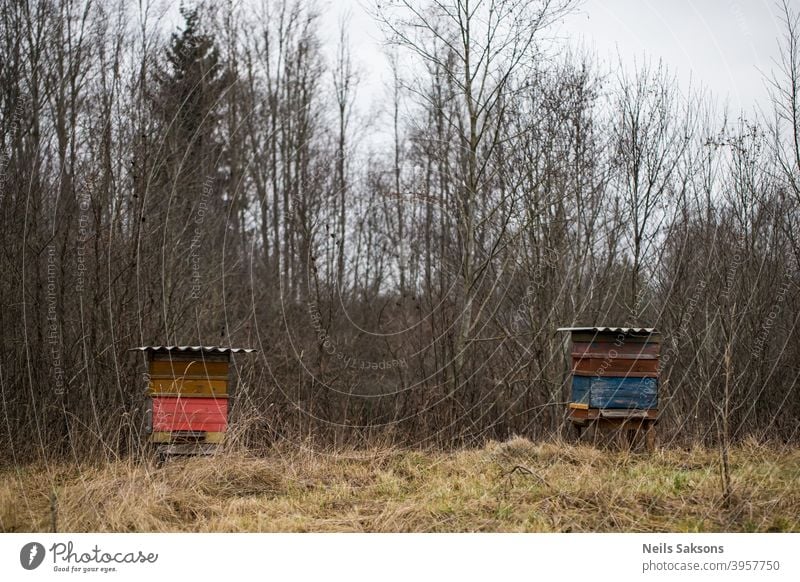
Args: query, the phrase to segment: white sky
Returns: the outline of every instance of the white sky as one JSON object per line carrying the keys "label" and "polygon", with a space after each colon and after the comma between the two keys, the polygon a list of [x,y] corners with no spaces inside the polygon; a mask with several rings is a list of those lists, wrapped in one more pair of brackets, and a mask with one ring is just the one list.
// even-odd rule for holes
{"label": "white sky", "polygon": [[[735,113],[741,110],[751,114],[756,106],[766,109],[768,104],[763,74],[771,72],[778,54],[778,38],[782,33],[778,4],[773,0],[584,0],[577,10],[548,34],[595,50],[600,60],[615,64],[620,57],[627,66],[647,58],[662,60],[686,87],[691,76],[693,85],[703,85]],[[366,11],[373,0],[328,0],[322,2],[324,33],[333,41],[338,20],[345,12],[350,14],[350,41],[355,60],[361,70],[360,103],[380,100],[388,75],[379,28]]]}
{"label": "white sky", "polygon": [[771,0],[587,0],[579,13],[563,26],[564,32],[596,47],[600,56],[614,57],[618,53],[626,60],[648,56],[661,59],[686,83],[691,74],[693,83],[701,83],[720,99],[726,100],[733,110],[750,110],[757,106],[766,107],[768,98],[763,76],[770,73],[778,54],[778,37],[782,35],[777,2]]}

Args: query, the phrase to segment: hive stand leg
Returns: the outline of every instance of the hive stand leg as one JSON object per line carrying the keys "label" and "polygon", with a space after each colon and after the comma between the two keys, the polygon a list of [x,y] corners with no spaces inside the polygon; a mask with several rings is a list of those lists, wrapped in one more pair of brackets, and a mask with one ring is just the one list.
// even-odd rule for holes
{"label": "hive stand leg", "polygon": [[167,462],[168,456],[165,447],[162,445],[157,445],[155,448],[155,454],[156,466],[160,468]]}
{"label": "hive stand leg", "polygon": [[598,426],[601,445],[604,450],[613,450],[615,446],[619,446],[621,434],[618,427],[614,423],[604,419],[598,421]]}
{"label": "hive stand leg", "polygon": [[626,448],[627,432],[624,427],[624,425],[618,424],[615,425],[610,423],[609,422],[610,428],[613,432],[613,436],[615,437],[615,444],[619,450],[625,450]]}
{"label": "hive stand leg", "polygon": [[617,443],[620,450],[625,451],[630,451],[633,443],[633,432],[629,424],[624,421],[620,423],[615,423],[615,428],[617,432]]}
{"label": "hive stand leg", "polygon": [[646,423],[643,421],[635,421],[631,423],[629,431],[630,435],[629,441],[630,443],[630,450],[638,452],[644,448],[645,442],[645,429]]}
{"label": "hive stand leg", "polygon": [[596,447],[598,445],[598,441],[600,430],[600,424],[599,420],[593,420],[590,425],[591,431],[592,441],[592,445]]}
{"label": "hive stand leg", "polygon": [[578,444],[581,442],[585,426],[577,423],[572,423],[572,432],[574,436],[574,442]]}
{"label": "hive stand leg", "polygon": [[617,425],[607,419],[600,418],[594,421],[595,432],[594,439],[594,445],[606,450],[612,450],[621,446],[621,434]]}
{"label": "hive stand leg", "polygon": [[654,422],[651,420],[646,421],[645,435],[646,447],[649,452],[654,452],[655,448],[656,439]]}

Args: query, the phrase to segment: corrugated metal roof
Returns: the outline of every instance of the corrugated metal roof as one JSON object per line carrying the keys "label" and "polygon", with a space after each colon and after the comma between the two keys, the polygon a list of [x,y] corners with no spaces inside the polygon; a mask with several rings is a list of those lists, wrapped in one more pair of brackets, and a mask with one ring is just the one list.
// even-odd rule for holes
{"label": "corrugated metal roof", "polygon": [[594,332],[598,333],[602,332],[623,333],[645,333],[649,334],[658,333],[654,328],[628,327],[615,327],[609,326],[607,327],[568,327],[558,328],[557,331],[582,332]]}
{"label": "corrugated metal roof", "polygon": [[132,348],[128,351],[159,352],[170,352],[207,353],[216,353],[220,354],[231,353],[252,353],[258,351],[250,348],[237,348],[209,346],[142,346],[140,347]]}

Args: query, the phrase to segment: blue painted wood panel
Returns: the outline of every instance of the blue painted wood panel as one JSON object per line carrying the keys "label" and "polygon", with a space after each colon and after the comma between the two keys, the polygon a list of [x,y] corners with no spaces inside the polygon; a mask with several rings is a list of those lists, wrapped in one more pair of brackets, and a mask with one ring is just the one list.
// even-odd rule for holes
{"label": "blue painted wood panel", "polygon": [[572,392],[571,401],[577,403],[589,404],[589,396],[591,381],[593,377],[581,376],[572,376]]}
{"label": "blue painted wood panel", "polygon": [[656,409],[658,404],[658,380],[654,378],[647,378],[600,376],[572,376],[572,401],[586,404],[592,408],[613,408]]}

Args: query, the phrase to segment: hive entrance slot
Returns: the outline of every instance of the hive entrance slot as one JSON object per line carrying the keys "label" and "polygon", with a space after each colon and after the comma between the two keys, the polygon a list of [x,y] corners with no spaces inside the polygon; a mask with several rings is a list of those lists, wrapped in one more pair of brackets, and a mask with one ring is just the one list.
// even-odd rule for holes
{"label": "hive entrance slot", "polygon": [[178,444],[181,443],[191,443],[204,441],[206,437],[206,431],[173,431],[171,442]]}

